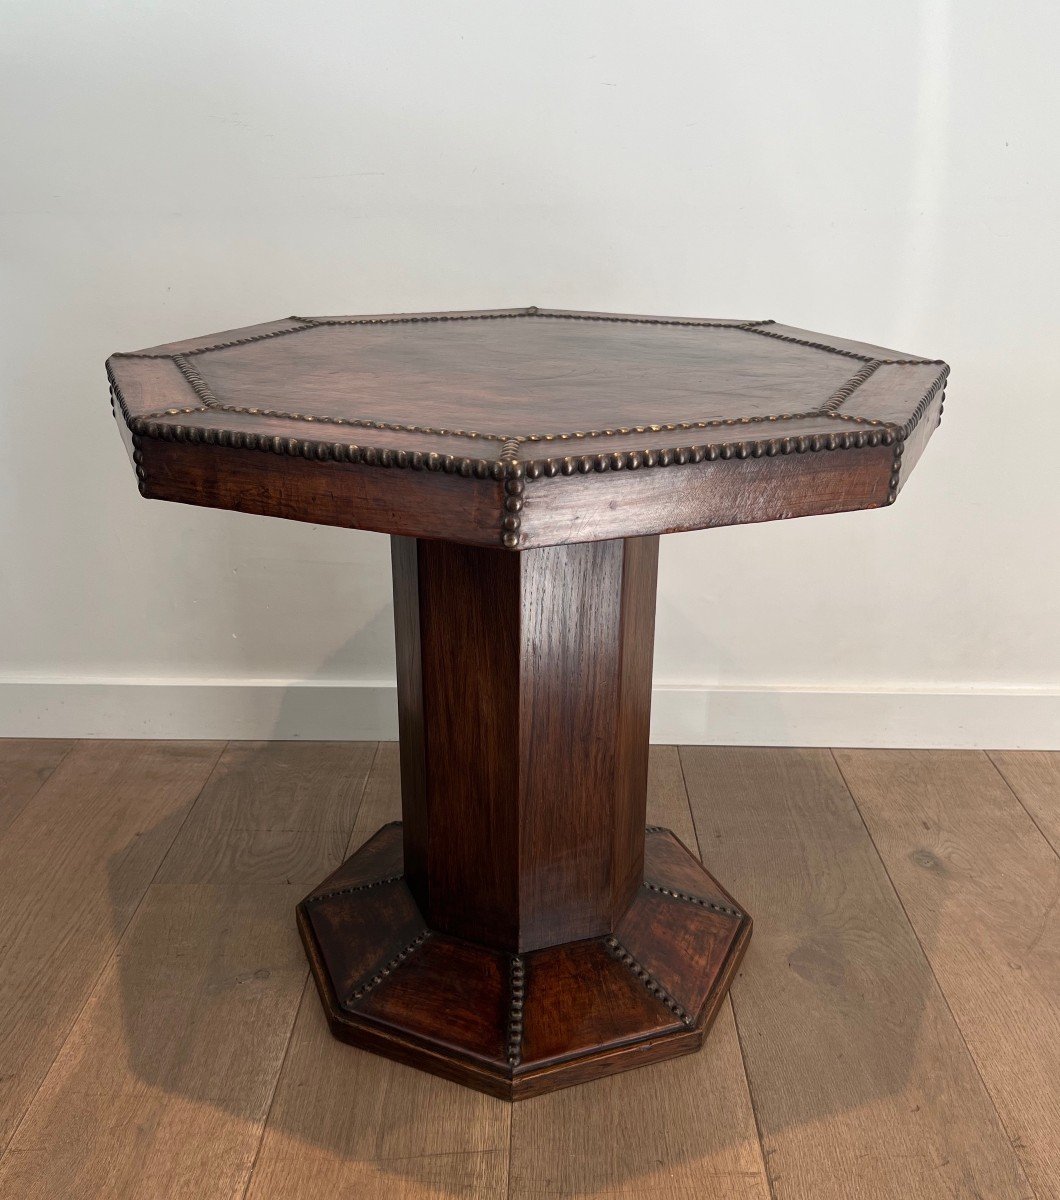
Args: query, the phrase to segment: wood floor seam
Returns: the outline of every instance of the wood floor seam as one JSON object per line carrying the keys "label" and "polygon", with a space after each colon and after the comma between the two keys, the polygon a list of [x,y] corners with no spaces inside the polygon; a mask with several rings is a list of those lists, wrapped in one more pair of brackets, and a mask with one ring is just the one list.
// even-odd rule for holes
{"label": "wood floor seam", "polygon": [[1005,1137],[1024,1182],[1034,1197],[1038,1200],[1038,1193],[1026,1172],[1017,1144],[1000,1111],[993,1092],[984,1076],[978,1059],[968,1042],[965,1031],[953,1010],[949,997],[924,946],[919,932],[908,911],[904,900],[879,849],[858,802],[850,783],[839,762],[834,749],[830,749],[831,756],[892,890],[937,990],[943,1002],[966,1053]]}
{"label": "wood floor seam", "polygon": [[736,988],[735,983],[727,998],[731,1011],[745,1076],[747,1092],[754,1118],[756,1133],[758,1138],[759,1154],[762,1172],[771,1200],[777,1200],[772,1172],[769,1166],[769,1157],[765,1143],[762,1125],[755,1096],[755,1091],[749,1071],[735,995]]}
{"label": "wood floor seam", "polygon": [[11,818],[0,833],[0,838],[4,837],[23,813],[27,810],[43,787],[47,784],[53,774],[60,769],[68,757],[79,744],[79,739],[74,739],[66,748],[44,778],[39,780],[36,787],[26,796],[18,810]]}
{"label": "wood floor seam", "polygon": [[990,751],[981,751],[985,756],[1000,777],[1005,786],[1012,795],[1038,831],[1042,838],[1059,860],[1060,858],[1060,849],[1042,828],[1035,816],[1011,782],[1005,772],[999,765]]}
{"label": "wood floor seam", "polygon": [[[20,798],[40,767],[67,762],[53,794],[32,801],[35,814],[0,860],[9,929],[5,1006],[14,1034],[0,1026],[0,1102],[13,1126],[0,1159],[0,1200],[202,1200],[294,1200],[343,1195],[378,1200],[694,1197],[698,1200],[921,1200],[976,1195],[996,1200],[1060,1200],[1060,1139],[1054,1127],[1060,1022],[1060,864],[1052,821],[1060,755],[653,746],[648,759],[648,829],[671,832],[694,857],[712,859],[756,923],[755,941],[701,1050],[513,1105],[333,1041],[296,941],[292,911],[321,866],[394,824],[401,804],[396,743],[152,744],[59,746],[8,756]],[[24,1020],[38,954],[45,965],[49,1006],[42,1019]],[[333,885],[351,889],[394,872],[393,856],[377,854],[369,869]],[[635,939],[614,935],[667,988],[666,972]],[[697,909],[648,888],[637,893],[656,912]],[[299,825],[299,831],[257,838],[259,826]],[[721,900],[678,879],[670,890]]]}
{"label": "wood floor seam", "polygon": [[254,1175],[265,1139],[280,1083],[290,1054],[295,1029],[302,1006],[309,999],[316,1002],[309,970],[307,966],[298,1004],[294,1005],[283,1054],[271,1088],[267,1109],[261,1124],[252,1159],[240,1200],[247,1200],[254,1180]]}
{"label": "wood floor seam", "polygon": [[[228,742],[221,745],[202,785],[189,805],[185,814],[140,896],[96,975],[84,992],[84,1000],[73,1016],[49,1063],[5,1143],[0,1149],[0,1165],[15,1142],[26,1119],[84,1013],[111,966],[126,934],[135,921],[169,853],[216,770]],[[55,769],[79,746],[88,739],[80,739],[63,754]],[[42,781],[41,788],[47,783],[47,779]]]}
{"label": "wood floor seam", "polygon": [[[736,995],[739,989],[739,975],[738,973],[724,1001],[731,1015],[740,1057],[745,1091],[754,1122],[761,1176],[764,1181],[771,1200],[776,1200],[776,1194],[769,1165],[758,1108],[743,1042],[736,1006]],[[691,801],[684,761],[684,747],[676,746],[677,756],[683,793],[694,835],[696,855],[703,862],[703,848],[694,808]]]}

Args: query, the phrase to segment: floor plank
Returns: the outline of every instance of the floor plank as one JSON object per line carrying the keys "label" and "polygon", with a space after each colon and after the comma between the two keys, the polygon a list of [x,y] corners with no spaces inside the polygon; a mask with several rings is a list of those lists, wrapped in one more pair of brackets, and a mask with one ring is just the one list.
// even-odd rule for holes
{"label": "floor plank", "polygon": [[989,757],[1033,819],[1054,850],[1060,853],[1060,752],[1032,751],[990,751]]}
{"label": "floor plank", "polygon": [[[506,1189],[510,1107],[506,1103],[343,1045],[329,1036],[314,986],[307,985],[248,1193],[248,1200],[289,1200],[293,1197],[354,1197],[363,1200],[385,1197],[397,1200],[454,1195],[496,1200]],[[372,772],[350,846],[351,852],[383,823],[401,816],[397,751],[393,744],[382,744]]]}
{"label": "floor plank", "polygon": [[[308,972],[292,919],[295,904],[305,890],[338,864],[356,813],[375,746],[278,743],[269,746],[233,745],[226,750],[102,978],[0,1163],[1,1200],[114,1197],[160,1200],[237,1199],[244,1195]],[[304,773],[310,778],[305,790],[294,782]]]}
{"label": "floor plank", "polygon": [[173,885],[152,888],[117,956],[93,995],[0,1164],[0,1196],[5,1200],[52,1200],[101,1197],[144,1200],[233,1200],[243,1193],[306,973],[299,944],[288,936],[292,909],[288,888],[257,886]]}
{"label": "floor plank", "polygon": [[[837,759],[1040,1200],[1060,1198],[1060,860],[983,752],[837,751]],[[1007,764],[1022,785],[1041,777],[1040,763]]]}
{"label": "floor plank", "polygon": [[141,742],[82,742],[70,750],[0,838],[0,1150],[5,1146],[46,1074],[222,750],[224,744]]}
{"label": "floor plank", "polygon": [[[534,1197],[657,1197],[662,1200],[768,1200],[769,1194],[731,1008],[726,1001],[703,1050],[695,1054],[548,1095],[514,1107],[510,1196],[519,1199]],[[676,747],[652,747],[650,763],[648,820],[671,829],[695,852],[697,844]]]}
{"label": "floor plank", "polygon": [[49,777],[75,743],[71,740],[43,739],[22,739],[2,738],[0,742],[0,835],[8,827]]}
{"label": "floor plank", "polygon": [[208,787],[204,792],[159,873],[158,882],[177,883],[288,882],[308,891],[341,861],[363,797],[367,777],[376,752],[376,743],[287,742],[230,742]]}
{"label": "floor plank", "polygon": [[712,847],[709,864],[755,918],[755,934],[732,996],[772,1188],[777,1198],[885,1200],[948,1197],[1030,1198],[1032,1194],[981,1080],[830,754],[822,750],[733,749],[698,747],[681,751],[700,844]]}

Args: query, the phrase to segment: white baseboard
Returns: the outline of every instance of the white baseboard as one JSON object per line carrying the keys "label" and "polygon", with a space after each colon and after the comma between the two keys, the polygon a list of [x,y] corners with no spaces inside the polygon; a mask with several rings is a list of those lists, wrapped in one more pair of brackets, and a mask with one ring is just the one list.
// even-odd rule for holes
{"label": "white baseboard", "polygon": [[[726,688],[658,684],[653,691],[652,742],[730,745],[1060,749],[1060,692],[1036,689],[915,691],[847,690],[784,687]],[[0,679],[0,736],[70,738],[275,739],[372,740],[397,737],[395,685],[388,683],[310,683],[283,681],[78,679]]]}

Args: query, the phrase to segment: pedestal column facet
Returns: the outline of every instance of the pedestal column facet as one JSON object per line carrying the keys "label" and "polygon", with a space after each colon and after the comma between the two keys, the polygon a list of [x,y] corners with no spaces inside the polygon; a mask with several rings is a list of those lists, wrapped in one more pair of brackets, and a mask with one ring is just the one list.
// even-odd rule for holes
{"label": "pedestal column facet", "polygon": [[644,819],[658,538],[653,536],[549,547],[517,553],[409,538],[392,538],[393,554],[406,878],[431,928],[512,953],[610,933],[627,909],[643,875]]}

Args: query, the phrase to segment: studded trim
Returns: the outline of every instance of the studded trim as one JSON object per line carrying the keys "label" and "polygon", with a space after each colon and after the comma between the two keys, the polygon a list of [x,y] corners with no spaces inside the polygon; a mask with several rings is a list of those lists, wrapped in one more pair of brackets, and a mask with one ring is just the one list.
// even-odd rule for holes
{"label": "studded trim", "polygon": [[[420,315],[369,318],[291,318],[292,327],[224,341],[175,353],[122,352],[111,357],[168,359],[175,364],[201,404],[133,416],[108,362],[112,401],[133,434],[135,462],[142,492],[145,484],[138,439],[147,438],[248,449],[318,460],[415,470],[439,471],[468,478],[503,480],[504,490],[499,541],[510,550],[518,548],[526,481],[583,474],[702,463],[712,461],[893,445],[895,449],[887,502],[893,503],[899,487],[902,444],[921,420],[936,395],[943,389],[950,370],[943,361],[915,358],[878,358],[768,329],[775,321],[730,322],[543,312],[532,308],[498,313]],[[624,426],[553,434],[509,435],[227,405],[217,398],[190,358],[200,355],[325,326],[363,326],[528,318],[730,329],[773,338],[859,361],[864,365],[816,409],[798,413]],[[205,412],[280,418],[325,427],[342,427],[467,438],[500,447],[499,457],[469,456],[402,450],[337,441],[285,437],[165,420]],[[584,441],[600,437],[714,429],[731,430],[825,417],[838,423],[836,432],[723,440],[675,447],[521,459],[522,447],[555,442]],[[882,365],[939,365],[941,370],[907,421],[903,425],[840,411],[843,404]]]}
{"label": "studded trim", "polygon": [[206,381],[185,355],[173,355],[172,360],[205,407],[216,409],[224,407],[216,398]]}
{"label": "studded trim", "polygon": [[604,939],[605,945],[611,955],[626,966],[644,985],[648,991],[662,1003],[684,1024],[690,1027],[694,1025],[694,1019],[646,968],[613,936],[609,936]]}
{"label": "studded trim", "polygon": [[432,930],[425,928],[420,934],[394,956],[390,961],[380,968],[354,991],[343,1003],[343,1008],[350,1008],[356,1001],[360,999],[381,983],[409,957],[414,951],[432,936]]}
{"label": "studded trim", "polygon": [[928,359],[914,357],[900,358],[879,358],[859,352],[785,334],[765,327],[774,324],[775,320],[762,322],[750,322],[740,327],[749,332],[783,341],[792,344],[815,349],[867,363],[875,362],[879,365],[945,365],[944,360]]}
{"label": "studded trim", "polygon": [[513,956],[510,963],[509,982],[509,1003],[506,1050],[507,1060],[510,1066],[514,1068],[520,1064],[521,1060],[523,1033],[523,1019],[525,1000],[525,965],[521,957]]}
{"label": "studded trim", "polygon": [[692,904],[726,916],[742,919],[744,914],[738,909],[650,882],[645,880],[642,885],[645,889],[685,903]]}
{"label": "studded trim", "polygon": [[400,874],[361,884],[346,887],[310,896],[306,899],[305,904],[315,904],[339,896],[353,894],[374,889],[389,884],[396,883],[403,879],[403,875]]}

